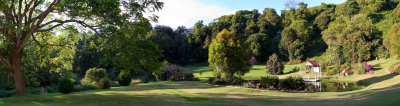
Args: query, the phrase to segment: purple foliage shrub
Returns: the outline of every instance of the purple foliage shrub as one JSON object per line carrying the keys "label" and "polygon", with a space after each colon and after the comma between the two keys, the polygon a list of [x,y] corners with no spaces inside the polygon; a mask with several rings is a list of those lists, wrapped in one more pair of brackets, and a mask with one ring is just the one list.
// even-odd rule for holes
{"label": "purple foliage shrub", "polygon": [[251,65],[255,65],[257,63],[257,59],[253,56],[252,57],[249,61]]}

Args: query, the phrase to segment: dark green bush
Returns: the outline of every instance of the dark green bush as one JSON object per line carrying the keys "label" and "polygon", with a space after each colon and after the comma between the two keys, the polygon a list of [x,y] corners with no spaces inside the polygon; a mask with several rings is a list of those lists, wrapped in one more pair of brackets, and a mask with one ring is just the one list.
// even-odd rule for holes
{"label": "dark green bush", "polygon": [[104,78],[100,80],[97,84],[97,88],[100,89],[109,89],[111,87],[111,83],[109,82],[111,82],[108,78]]}
{"label": "dark green bush", "polygon": [[362,67],[358,67],[357,72],[357,74],[362,75],[362,74],[366,74],[365,67],[366,66],[360,66]]}
{"label": "dark green bush", "polygon": [[96,90],[97,88],[97,86],[92,84],[84,84],[80,85],[75,85],[73,89],[73,90],[77,92],[78,91],[83,91],[92,90]]}
{"label": "dark green bush", "polygon": [[4,98],[7,97],[7,92],[5,90],[1,89],[0,90],[0,98]]}
{"label": "dark green bush", "polygon": [[261,77],[260,84],[263,88],[275,89],[278,88],[279,82],[279,77],[275,76],[267,76],[265,77]]}
{"label": "dark green bush", "polygon": [[283,89],[292,90],[304,90],[305,88],[305,83],[302,77],[294,77],[290,76],[288,77],[284,80],[283,81],[281,84],[281,88]]}
{"label": "dark green bush", "polygon": [[215,79],[213,84],[222,85],[224,85],[228,83],[226,81],[221,79],[217,79],[216,81]]}
{"label": "dark green bush", "polygon": [[119,75],[118,77],[118,81],[121,86],[126,86],[130,85],[132,79],[130,71],[122,70]]}
{"label": "dark green bush", "polygon": [[171,82],[172,81],[198,81],[199,79],[194,76],[193,73],[188,73],[184,72],[186,73],[173,75],[170,77]]}
{"label": "dark green bush", "polygon": [[240,85],[244,82],[246,81],[241,78],[237,77],[232,77],[230,78],[226,78],[226,84],[233,85]]}
{"label": "dark green bush", "polygon": [[210,79],[209,77],[208,83],[211,84],[223,85],[227,84],[225,83],[227,82],[219,78],[211,77]]}
{"label": "dark green bush", "polygon": [[208,79],[208,83],[210,84],[214,84],[213,83],[216,78],[214,77],[212,77]]}
{"label": "dark green bush", "polygon": [[111,81],[111,87],[120,87],[120,84],[116,81]]}
{"label": "dark green bush", "polygon": [[92,68],[88,70],[87,71],[85,75],[85,77],[82,81],[82,83],[96,83],[100,81],[102,79],[107,78],[107,73],[105,69],[99,68]]}
{"label": "dark green bush", "polygon": [[68,78],[61,78],[58,83],[58,89],[61,93],[65,94],[69,93],[73,91],[73,85],[72,81]]}
{"label": "dark green bush", "polygon": [[270,56],[268,62],[267,60],[266,72],[273,75],[283,74],[284,66],[281,62],[281,61],[275,53]]}
{"label": "dark green bush", "polygon": [[315,92],[315,88],[314,85],[309,84],[309,85],[306,86],[305,91],[308,92]]}

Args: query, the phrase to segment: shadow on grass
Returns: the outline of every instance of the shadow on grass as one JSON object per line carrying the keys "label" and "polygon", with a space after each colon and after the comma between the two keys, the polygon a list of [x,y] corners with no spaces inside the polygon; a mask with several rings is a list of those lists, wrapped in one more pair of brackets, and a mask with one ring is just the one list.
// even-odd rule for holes
{"label": "shadow on grass", "polygon": [[385,74],[387,75],[377,76],[373,77],[358,81],[357,82],[358,85],[362,85],[367,86],[371,85],[375,83],[378,83],[383,81],[388,80],[396,76],[397,75],[389,74]]}
{"label": "shadow on grass", "polygon": [[[133,87],[129,87],[115,90],[116,91],[136,91],[153,90],[171,89],[209,89],[223,87],[221,86],[205,85],[205,84],[199,81],[180,81],[176,82],[168,81],[161,81],[163,82],[148,83],[140,84]],[[199,84],[194,84],[197,83]],[[192,86],[187,86],[190,85]]]}
{"label": "shadow on grass", "polygon": [[58,96],[42,96],[36,95],[38,96],[16,97],[6,99],[6,104],[15,105],[118,105],[135,105],[133,106],[140,105],[146,106],[173,105],[195,105],[193,104],[200,105],[230,105],[227,103],[223,102],[200,97],[177,97],[173,95],[153,93],[139,94],[119,93],[109,92],[99,94],[94,93],[82,94],[70,94]]}

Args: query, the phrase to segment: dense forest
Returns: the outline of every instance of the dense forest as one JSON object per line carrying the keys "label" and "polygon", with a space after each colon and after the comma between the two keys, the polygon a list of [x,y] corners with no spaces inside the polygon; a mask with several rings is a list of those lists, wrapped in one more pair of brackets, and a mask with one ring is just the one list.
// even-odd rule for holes
{"label": "dense forest", "polygon": [[[67,77],[74,79],[74,83],[79,84],[84,78],[87,70],[94,68],[102,68],[106,70],[108,78],[116,81],[121,70],[130,70],[133,76],[147,80],[156,80],[160,70],[164,66],[174,64],[183,66],[188,65],[205,65],[209,59],[209,48],[216,44],[212,44],[213,41],[221,41],[225,38],[216,38],[221,33],[227,33],[224,37],[235,36],[234,40],[243,41],[237,45],[246,45],[250,50],[247,55],[240,55],[249,60],[253,55],[257,61],[256,64],[265,64],[272,54],[277,54],[279,59],[284,60],[287,64],[298,63],[308,60],[317,60],[328,66],[333,65],[339,70],[345,65],[350,65],[373,59],[396,57],[400,54],[400,5],[398,0],[349,0],[341,4],[324,4],[314,7],[309,7],[304,3],[295,4],[286,10],[282,10],[281,14],[277,14],[276,10],[271,8],[265,8],[262,12],[257,10],[241,10],[231,15],[226,15],[218,18],[206,25],[200,20],[190,28],[182,26],[175,29],[167,26],[158,26],[152,27],[147,18],[139,17],[137,22],[127,22],[113,19],[121,19],[125,17],[118,14],[118,18],[102,16],[103,22],[97,22],[105,25],[100,32],[87,31],[82,28],[71,25],[66,25],[62,28],[53,28],[54,31],[37,33],[28,40],[23,50],[21,60],[21,66],[24,82],[28,88],[32,88],[55,85],[60,77]],[[15,89],[13,72],[3,63],[0,67],[0,89]],[[98,15],[98,13],[84,12],[78,13],[67,13],[71,16],[91,19],[89,17],[79,16],[75,14]],[[10,49],[5,37],[2,37],[1,48]],[[61,9],[79,9],[81,8],[65,6]],[[241,64],[245,67],[249,67],[249,64]],[[9,55],[13,53],[5,52],[3,54]],[[112,10],[106,13],[112,15]],[[57,34],[59,36],[48,36]]]}
{"label": "dense forest", "polygon": [[[174,30],[167,26],[157,26],[146,35],[148,39],[159,45],[160,49],[164,50],[164,59],[171,63],[183,65],[205,62],[207,59],[208,48],[212,40],[216,38],[216,35],[224,29],[231,31],[235,31],[236,35],[241,36],[250,44],[250,47],[259,64],[265,63],[270,55],[274,53],[278,54],[280,58],[288,62],[298,62],[317,57],[324,58],[333,62],[348,63],[352,64],[378,58],[387,58],[390,56],[389,52],[399,48],[390,46],[395,44],[394,39],[387,39],[393,24],[398,23],[399,11],[398,1],[392,0],[350,0],[339,5],[322,3],[320,6],[312,7],[307,7],[307,4],[301,3],[297,4],[286,10],[282,10],[280,16],[273,8],[265,8],[261,13],[257,10],[239,10],[235,14],[223,16],[206,25],[202,21],[198,21],[192,28],[179,27]],[[392,52],[392,56],[395,56],[397,52]],[[393,38],[398,35],[392,35]]]}

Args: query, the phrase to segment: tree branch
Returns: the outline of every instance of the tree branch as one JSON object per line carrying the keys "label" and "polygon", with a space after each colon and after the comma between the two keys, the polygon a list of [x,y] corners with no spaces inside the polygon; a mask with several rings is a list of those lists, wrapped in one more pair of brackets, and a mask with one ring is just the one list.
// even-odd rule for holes
{"label": "tree branch", "polygon": [[51,24],[57,23],[56,25],[46,29],[41,29],[37,32],[45,32],[50,31],[57,27],[67,23],[73,23],[71,22],[77,23],[87,28],[89,28],[94,31],[95,31],[96,34],[101,35],[97,32],[97,29],[100,29],[95,26],[92,26],[88,24],[83,21],[77,20],[63,20],[65,21],[58,20],[54,20],[50,21],[44,24],[40,25],[39,29],[40,28],[42,28]]}
{"label": "tree branch", "polygon": [[47,42],[44,42],[46,43],[42,45],[38,40],[37,40],[35,35],[32,35],[32,38],[41,48],[47,45],[52,46],[65,46],[60,44],[59,45],[55,44],[51,44]]}
{"label": "tree branch", "polygon": [[1,54],[0,57],[1,61],[5,64],[8,69],[11,70],[12,67],[9,61],[7,61]]}

